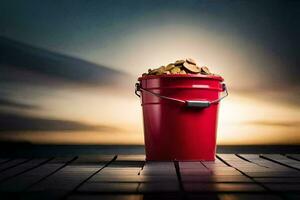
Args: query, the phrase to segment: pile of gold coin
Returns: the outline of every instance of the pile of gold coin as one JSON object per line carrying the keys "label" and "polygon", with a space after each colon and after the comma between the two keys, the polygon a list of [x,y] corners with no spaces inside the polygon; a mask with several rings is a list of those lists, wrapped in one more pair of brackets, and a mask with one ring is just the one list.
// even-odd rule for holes
{"label": "pile of gold coin", "polygon": [[144,73],[143,76],[150,75],[178,74],[195,74],[212,75],[207,67],[204,66],[202,67],[197,66],[196,61],[190,58],[188,58],[184,60],[177,60],[176,62],[168,64],[169,65],[159,67],[159,68],[154,69],[150,69],[149,68],[148,73]]}

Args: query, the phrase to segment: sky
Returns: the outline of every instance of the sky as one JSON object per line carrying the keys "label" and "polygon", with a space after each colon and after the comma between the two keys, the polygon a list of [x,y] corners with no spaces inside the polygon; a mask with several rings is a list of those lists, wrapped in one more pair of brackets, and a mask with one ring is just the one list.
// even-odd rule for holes
{"label": "sky", "polygon": [[218,129],[218,144],[300,144],[300,66],[300,11],[300,1],[266,1],[226,0],[222,1],[208,0],[196,0],[148,1],[144,0],[76,1],[5,1],[0,1],[0,140],[5,141],[28,142],[35,144],[143,144],[143,136],[142,113],[139,99],[134,94],[134,85],[140,75],[148,70],[184,58],[193,57],[199,64],[208,66],[212,72],[219,74],[226,80],[230,95],[220,105]]}

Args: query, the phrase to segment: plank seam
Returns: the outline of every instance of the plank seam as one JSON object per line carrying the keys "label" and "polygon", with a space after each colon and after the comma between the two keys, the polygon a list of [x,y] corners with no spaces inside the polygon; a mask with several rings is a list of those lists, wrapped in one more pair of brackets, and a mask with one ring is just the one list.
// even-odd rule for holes
{"label": "plank seam", "polygon": [[89,180],[95,175],[99,173],[99,172],[110,164],[117,159],[118,156],[116,155],[111,159],[113,160],[111,160],[104,165],[104,166],[97,170],[93,173],[87,178],[80,183],[72,190],[65,195],[62,199],[64,199],[64,200],[68,198],[68,196],[69,196],[73,193],[77,191],[81,186]]}
{"label": "plank seam", "polygon": [[221,156],[216,155],[217,158],[228,166],[233,168],[235,169],[245,176],[250,179],[255,183],[259,185],[265,189],[266,191],[270,192],[272,191],[261,183],[257,181],[253,178],[237,168],[231,165],[226,161],[220,157]]}
{"label": "plank seam", "polygon": [[278,164],[289,168],[294,169],[298,171],[300,171],[300,169],[286,164],[272,159],[264,156],[263,155],[259,155],[259,157],[264,159]]}
{"label": "plank seam", "polygon": [[268,193],[272,194],[276,194],[281,198],[284,200],[287,200],[286,196],[284,196],[284,194],[273,191],[267,187],[262,183],[258,181],[257,181],[253,178],[237,168],[230,165],[227,161],[223,160],[220,156],[217,155],[216,157],[227,165],[237,170],[245,176],[252,180],[252,181],[258,185],[259,185],[265,189]]}
{"label": "plank seam", "polygon": [[1,180],[0,183],[2,183],[12,178],[16,177],[29,171],[39,167],[53,159],[53,158],[54,157],[50,158],[42,162],[37,165],[35,165],[25,170],[13,175],[7,177]]}
{"label": "plank seam", "polygon": [[142,170],[143,170],[146,163],[144,160],[143,165],[139,171],[138,174],[139,176]]}
{"label": "plank seam", "polygon": [[269,168],[269,167],[261,165],[250,160],[249,160],[238,154],[235,154],[236,156],[246,161],[254,164],[261,167],[268,168]]}
{"label": "plank seam", "polygon": [[47,175],[44,177],[40,179],[36,182],[30,185],[23,190],[24,191],[29,190],[29,189],[37,184],[38,184],[49,177],[65,167],[74,161],[79,157],[77,156],[74,157],[70,160],[68,161],[60,167]]}
{"label": "plank seam", "polygon": [[187,197],[183,184],[181,175],[180,170],[179,162],[178,161],[174,161],[174,165],[176,172],[177,177],[179,184],[180,191],[182,199],[187,199]]}
{"label": "plank seam", "polygon": [[21,165],[32,160],[32,158],[31,158],[29,159],[28,159],[19,163],[17,163],[11,166],[5,168],[1,170],[0,171],[1,174],[2,172],[15,167],[19,165]]}
{"label": "plank seam", "polygon": [[300,159],[298,159],[288,155],[285,155],[286,157],[292,160],[298,161],[299,163]]}
{"label": "plank seam", "polygon": [[4,164],[10,161],[14,160],[14,158],[9,158],[11,159],[8,159],[4,161],[1,162],[0,165]]}

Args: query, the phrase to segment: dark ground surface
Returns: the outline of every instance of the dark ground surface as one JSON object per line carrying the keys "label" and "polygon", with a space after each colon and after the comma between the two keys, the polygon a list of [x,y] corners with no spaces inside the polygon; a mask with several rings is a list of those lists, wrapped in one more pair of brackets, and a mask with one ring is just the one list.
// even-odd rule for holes
{"label": "dark ground surface", "polygon": [[[65,146],[48,147],[44,146],[39,148],[35,147],[26,150],[18,148],[5,155],[3,150],[0,160],[0,199],[106,199],[119,199],[123,200],[148,199],[214,199],[225,200],[296,199],[300,199],[300,152],[296,151],[298,147],[281,148],[274,149],[281,154],[271,152],[271,147],[266,147],[270,152],[257,152],[261,149],[257,148],[255,152],[247,153],[243,151],[254,151],[255,149],[240,149],[241,153],[218,153],[215,162],[153,162],[145,161],[145,156],[137,152],[141,147],[126,150],[125,146],[119,147],[91,147],[87,149],[73,147],[69,149]],[[231,151],[239,149],[226,149]]]}

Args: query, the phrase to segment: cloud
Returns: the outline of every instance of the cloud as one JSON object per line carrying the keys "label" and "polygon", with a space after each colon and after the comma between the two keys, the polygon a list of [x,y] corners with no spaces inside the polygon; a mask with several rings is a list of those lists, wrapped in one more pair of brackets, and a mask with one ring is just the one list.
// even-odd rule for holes
{"label": "cloud", "polygon": [[282,104],[290,105],[298,107],[300,106],[300,100],[299,102],[300,94],[300,85],[287,85],[275,88],[271,83],[268,85],[253,87],[240,87],[236,85],[231,85],[231,84],[227,82],[227,87],[230,93],[235,94],[233,93],[246,97],[248,97],[271,102],[274,102]]}
{"label": "cloud", "polygon": [[61,81],[82,84],[87,84],[100,86],[113,85],[118,85],[118,83],[131,78],[128,74],[105,66],[86,61],[82,59],[76,58],[29,45],[4,37],[0,37],[0,82],[10,82],[14,83],[21,82],[37,82],[40,84],[48,84],[52,82]]}
{"label": "cloud", "polygon": [[255,121],[250,121],[245,123],[248,124],[253,125],[266,126],[270,126],[287,127],[296,128],[300,126],[300,121],[269,121],[261,120],[257,120]]}
{"label": "cloud", "polygon": [[39,106],[27,104],[18,102],[8,99],[4,98],[0,98],[0,106],[3,107],[13,108],[22,109],[30,109],[28,110],[36,109],[40,109],[40,107]]}
{"label": "cloud", "polygon": [[0,132],[6,132],[39,131],[102,131],[113,132],[119,129],[118,128],[109,126],[101,125],[92,125],[86,124],[79,122],[67,120],[44,118],[37,117],[18,114],[12,113],[8,113],[2,112],[4,113],[0,113]]}

